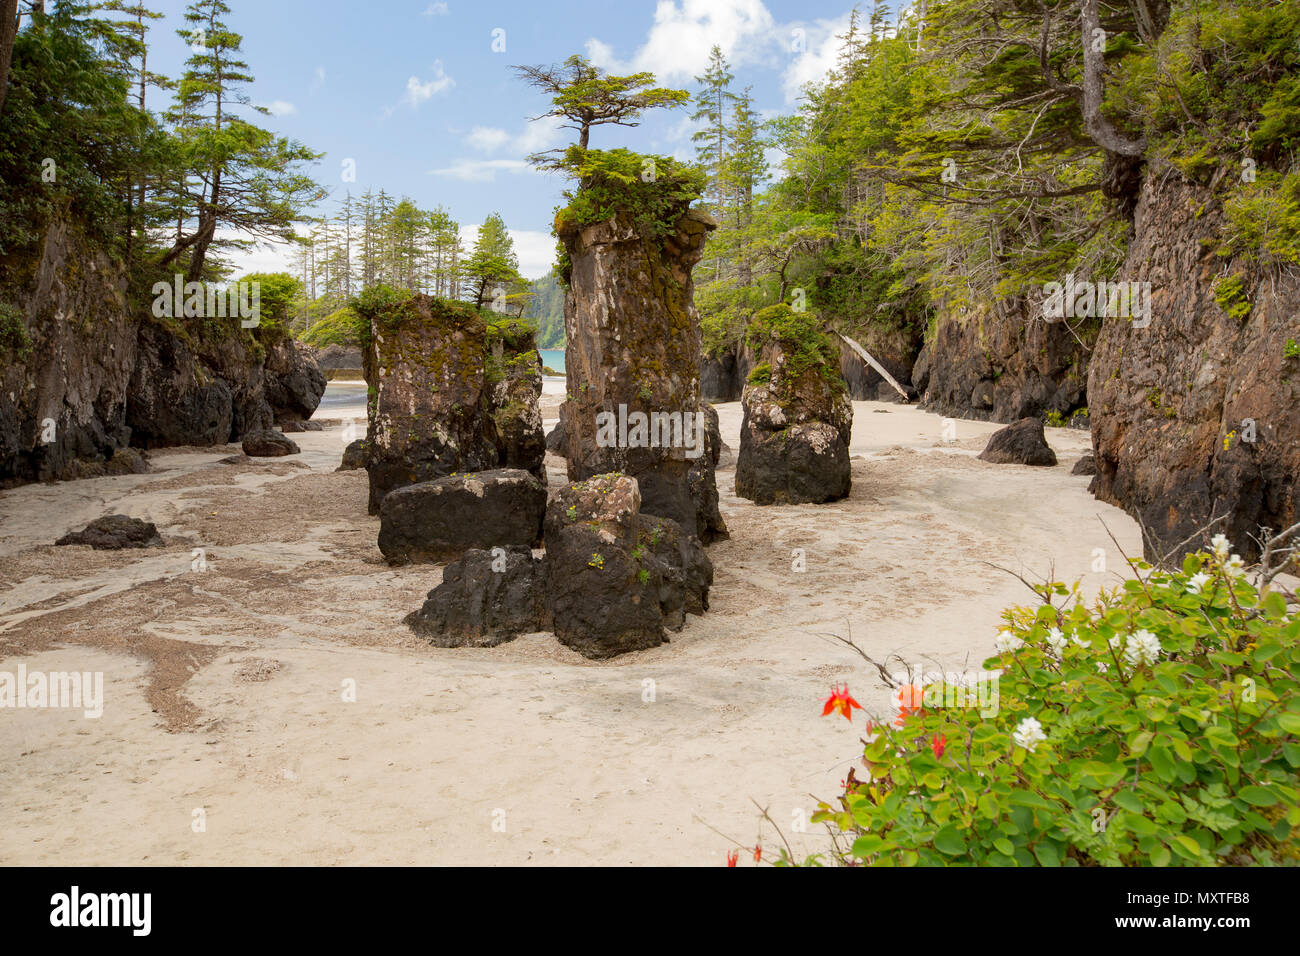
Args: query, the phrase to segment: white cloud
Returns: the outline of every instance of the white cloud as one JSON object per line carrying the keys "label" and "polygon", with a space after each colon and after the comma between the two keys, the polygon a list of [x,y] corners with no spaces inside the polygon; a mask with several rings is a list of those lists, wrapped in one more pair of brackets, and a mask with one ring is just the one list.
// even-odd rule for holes
{"label": "white cloud", "polygon": [[316,66],[314,73],[314,80],[312,86],[312,90],[318,89],[324,85],[326,81],[326,68],[323,66]]}
{"label": "white cloud", "polygon": [[[529,279],[536,279],[545,276],[555,263],[555,238],[548,232],[508,229],[519,261],[520,274]],[[460,236],[467,250],[472,248],[478,233],[479,225],[461,225]]]}
{"label": "white cloud", "polygon": [[732,68],[757,65],[781,70],[786,103],[797,101],[805,83],[822,81],[836,63],[840,46],[837,36],[846,31],[849,11],[835,18],[778,23],[761,0],[658,0],[652,25],[642,45],[626,60],[619,59],[611,45],[595,37],[586,41],[586,55],[597,65],[616,72],[651,70],[661,82],[688,85],[706,69],[712,46],[718,45]]}
{"label": "white cloud", "polygon": [[656,7],[653,25],[641,47],[626,61],[617,61],[611,47],[598,39],[589,39],[586,44],[587,57],[597,65],[616,70],[653,71],[661,81],[686,82],[705,70],[712,46],[718,45],[733,67],[756,62],[771,62],[777,54],[782,33],[762,0],[676,0],[660,0]]}
{"label": "white cloud", "polygon": [[841,41],[837,38],[847,31],[850,14],[846,13],[840,17],[832,20],[821,20],[793,26],[791,30],[801,30],[802,52],[797,53],[782,75],[783,86],[787,103],[798,100],[804,84],[821,82],[835,65],[841,48]]}
{"label": "white cloud", "polygon": [[560,118],[550,116],[527,122],[523,130],[515,139],[512,145],[515,150],[524,154],[536,153],[557,145],[561,138]]}
{"label": "white cloud", "polygon": [[243,249],[233,249],[223,252],[223,256],[233,267],[231,275],[235,278],[252,273],[264,273],[285,272],[293,274],[292,255],[295,247],[289,243],[263,241],[243,230],[217,229],[216,237],[221,240],[251,240],[252,244]]}
{"label": "white cloud", "polygon": [[466,138],[466,142],[473,148],[486,152],[492,152],[498,149],[510,140],[510,134],[499,128],[475,126]]}
{"label": "white cloud", "polygon": [[496,152],[507,146],[513,155],[523,156],[542,151],[556,145],[560,140],[560,119],[548,116],[535,121],[526,122],[519,133],[514,136],[502,128],[475,126],[464,138],[465,143],[474,149],[488,153]]}
{"label": "white cloud", "polygon": [[290,115],[296,112],[296,107],[293,103],[282,100],[276,100],[268,103],[260,104],[269,111],[272,115],[277,117]]}
{"label": "white cloud", "polygon": [[439,2],[430,3],[421,16],[428,18],[447,15],[449,11],[448,4],[439,0]]}
{"label": "white cloud", "polygon": [[493,181],[498,170],[514,173],[519,173],[529,169],[528,163],[521,159],[459,159],[447,167],[429,170],[430,175],[443,176],[464,181],[484,182]]}
{"label": "white cloud", "polygon": [[449,89],[455,85],[454,79],[446,74],[440,60],[433,63],[434,78],[426,82],[422,82],[419,77],[413,75],[408,80],[405,101],[414,108],[418,108],[422,103],[430,99],[435,95]]}

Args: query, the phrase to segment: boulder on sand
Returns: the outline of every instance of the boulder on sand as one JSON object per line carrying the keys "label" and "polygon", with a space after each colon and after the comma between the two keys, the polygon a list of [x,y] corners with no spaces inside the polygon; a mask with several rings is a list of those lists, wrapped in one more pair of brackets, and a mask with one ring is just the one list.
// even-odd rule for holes
{"label": "boulder on sand", "polygon": [[242,442],[242,452],[251,457],[279,457],[301,453],[298,445],[279,431],[268,429],[261,429],[247,433]]}
{"label": "boulder on sand", "polygon": [[348,444],[344,450],[340,466],[335,471],[340,471],[360,469],[366,467],[366,450],[365,439],[357,439]]}
{"label": "boulder on sand", "polygon": [[759,358],[742,395],[744,417],[735,476],[735,493],[762,505],[778,503],[820,503],[846,497],[851,490],[851,466],[848,453],[852,424],[852,404],[840,369],[838,349],[811,313],[799,313],[783,303],[758,311],[751,321],[747,339]]}
{"label": "boulder on sand", "polygon": [[444,569],[442,582],[430,592],[422,608],[404,618],[414,633],[438,647],[494,646],[530,632],[549,629],[545,603],[546,568],[543,559],[533,557],[531,548],[521,545],[510,545],[487,550],[472,549]]}
{"label": "boulder on sand", "polygon": [[384,496],[380,510],[379,548],[390,564],[441,562],[461,555],[469,550],[511,545],[533,546],[539,542],[547,498],[546,488],[533,474],[519,469],[504,469],[449,476],[394,489]]}
{"label": "boulder on sand", "polygon": [[642,514],[638,482],[629,476],[609,474],[570,484],[550,499],[546,516],[547,605],[551,628],[561,642],[593,660],[664,644],[664,628],[680,630],[686,613],[701,614],[706,609],[714,570],[698,537],[684,533],[676,520]]}
{"label": "boulder on sand", "polygon": [[1036,418],[1023,418],[994,433],[978,458],[987,462],[1001,464],[1019,464],[1037,466],[1055,466],[1058,458],[1045,440],[1043,421]]}
{"label": "boulder on sand", "polygon": [[636,478],[610,473],[567,485],[548,502],[545,525],[546,557],[548,565],[548,603],[557,639],[587,657],[598,659],[660,645],[666,641],[655,570],[645,565],[646,550],[638,548],[641,495]]}
{"label": "boulder on sand", "polygon": [[72,545],[88,545],[97,550],[113,550],[161,546],[163,542],[154,524],[120,514],[116,514],[98,518],[82,530],[66,534],[55,542],[57,546]]}
{"label": "boulder on sand", "polygon": [[1093,476],[1097,474],[1097,468],[1094,454],[1089,453],[1082,456],[1073,467],[1070,474],[1074,475]]}

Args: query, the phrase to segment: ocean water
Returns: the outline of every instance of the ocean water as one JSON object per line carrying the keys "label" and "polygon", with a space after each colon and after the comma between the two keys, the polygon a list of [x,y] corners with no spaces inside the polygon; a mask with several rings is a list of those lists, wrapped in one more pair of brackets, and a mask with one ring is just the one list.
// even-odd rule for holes
{"label": "ocean water", "polygon": [[565,373],[565,355],[564,350],[550,349],[539,350],[543,365],[548,367],[560,373]]}

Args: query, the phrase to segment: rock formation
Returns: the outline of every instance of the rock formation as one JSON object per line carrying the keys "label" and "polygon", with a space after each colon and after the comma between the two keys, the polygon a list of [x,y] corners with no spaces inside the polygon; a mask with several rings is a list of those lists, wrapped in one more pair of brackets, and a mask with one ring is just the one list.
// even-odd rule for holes
{"label": "rock formation", "polygon": [[442,582],[430,592],[422,608],[408,615],[405,620],[414,633],[438,647],[480,646],[489,647],[511,640],[523,634],[551,628],[545,600],[546,563],[542,558],[534,558],[530,547],[513,545],[492,550],[471,550],[444,569]]}
{"label": "rock formation", "polygon": [[98,518],[80,531],[67,533],[55,542],[56,546],[76,545],[87,545],[96,550],[110,550],[135,549],[161,546],[163,542],[154,524],[120,514],[115,514]]}
{"label": "rock formation", "polygon": [[325,384],[312,359],[271,322],[255,329],[241,330],[238,320],[158,319],[127,304],[124,271],[63,221],[55,219],[48,228],[40,250],[14,300],[22,303],[20,347],[0,345],[0,486],[29,481],[74,478],[95,474],[120,448],[223,444],[239,440],[249,431],[273,426],[279,418],[305,418],[314,412]]}
{"label": "rock formation", "polygon": [[296,443],[277,430],[271,429],[261,429],[247,433],[244,438],[241,445],[243,453],[251,458],[262,457],[281,457],[300,453],[301,449]]}
{"label": "rock formation", "polygon": [[984,461],[997,464],[1018,464],[1036,466],[1056,466],[1057,456],[1047,443],[1042,421],[1036,418],[1024,418],[995,432],[978,458]]}
{"label": "rock formation", "polygon": [[761,504],[823,502],[848,496],[851,482],[849,455],[853,409],[839,367],[839,351],[811,313],[798,313],[786,305],[774,305],[755,314],[748,330],[749,343],[760,361],[751,374],[742,399],[744,412],[735,481],[736,494]]}
{"label": "rock formation", "polygon": [[471,306],[417,294],[372,308],[364,315],[371,325],[365,356],[366,379],[370,387],[367,466],[370,482],[369,511],[378,514],[383,497],[393,489],[458,473],[487,471],[502,466],[539,473],[544,455],[544,437],[536,401],[540,393],[540,359],[532,345],[531,331],[505,320],[489,321]]}
{"label": "rock formation", "polygon": [[1007,422],[1055,413],[1064,421],[1076,419],[1086,425],[1089,349],[1097,334],[1097,321],[1077,324],[1074,332],[1063,322],[1047,323],[1039,317],[1029,317],[1027,305],[1019,302],[1001,305],[990,313],[966,318],[940,318],[933,340],[923,346],[911,370],[911,384],[922,397],[923,407],[940,414],[977,420]]}
{"label": "rock formation", "polygon": [[[697,533],[699,505],[692,493],[689,472],[702,454],[702,442],[684,448],[703,432],[699,427],[701,346],[699,318],[692,301],[692,270],[715,223],[706,215],[689,209],[685,200],[667,218],[674,226],[664,237],[651,237],[627,212],[617,211],[609,218],[589,224],[575,222],[562,210],[555,223],[571,267],[565,300],[567,399],[562,414],[570,480],[580,481],[597,474],[618,472],[637,478],[645,512],[674,519],[690,534]],[[711,463],[699,483],[707,487],[714,481]],[[706,524],[721,526],[721,516],[711,513]],[[607,422],[614,422],[614,431],[604,429]]]}
{"label": "rock formation", "polygon": [[603,658],[659,645],[666,640],[664,628],[680,629],[684,612],[701,613],[707,606],[713,568],[697,538],[684,533],[675,521],[642,514],[638,482],[629,476],[610,474],[571,484],[552,497],[547,509],[545,528],[547,575],[547,603],[555,635],[561,642],[590,658]]}
{"label": "rock formation", "polygon": [[[570,484],[553,496],[545,509],[545,556],[536,559],[527,546],[509,544],[466,551],[461,559],[445,568],[442,584],[432,590],[422,608],[405,619],[414,632],[437,646],[491,646],[534,631],[552,630],[560,641],[588,658],[598,659],[656,646],[667,641],[665,630],[681,630],[687,614],[702,614],[707,608],[714,569],[699,538],[685,533],[674,520],[641,514],[638,482],[627,476],[609,474]],[[384,510],[422,486],[394,490],[385,500]]]}
{"label": "rock formation", "polygon": [[404,486],[390,491],[381,502],[378,547],[391,564],[445,561],[469,550],[511,545],[533,546],[539,543],[547,498],[545,485],[530,473],[519,469],[505,469],[451,476]]}
{"label": "rock formation", "polygon": [[[1259,549],[1252,539],[1263,525],[1278,531],[1300,520],[1297,498],[1300,463],[1300,362],[1293,344],[1300,341],[1300,282],[1242,259],[1225,259],[1216,253],[1227,228],[1218,196],[1172,172],[1147,177],[1136,209],[1136,232],[1120,274],[1127,280],[1151,282],[1151,320],[1143,328],[1124,318],[1106,318],[1094,354],[1089,382],[1093,442],[1098,472],[1091,487],[1098,498],[1121,506],[1145,526],[1147,559],[1162,558],[1214,518],[1226,516],[1212,531],[1225,533],[1244,558],[1256,557]],[[1194,550],[1201,542],[1193,540],[1183,547]]]}

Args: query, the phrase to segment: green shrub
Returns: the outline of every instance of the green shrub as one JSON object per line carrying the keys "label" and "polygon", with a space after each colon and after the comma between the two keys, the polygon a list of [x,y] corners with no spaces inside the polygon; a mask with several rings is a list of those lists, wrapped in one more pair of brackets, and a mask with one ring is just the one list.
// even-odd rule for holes
{"label": "green shrub", "polygon": [[344,306],[315,322],[298,337],[303,343],[315,347],[323,347],[331,345],[348,346],[361,346],[364,336],[364,320],[351,306]]}
{"label": "green shrub", "polygon": [[[640,154],[625,149],[584,151],[571,145],[561,165],[579,180],[577,192],[566,192],[567,205],[556,210],[554,229],[557,236],[566,231],[605,221],[621,214],[627,216],[644,239],[658,242],[675,229],[678,219],[702,193],[705,185],[705,174],[699,167],[664,156]],[[557,275],[567,284],[571,265],[562,243],[558,247]]]}
{"label": "green shrub", "polygon": [[782,303],[761,309],[752,316],[746,334],[749,346],[757,352],[770,337],[775,336],[780,340],[786,361],[783,372],[793,381],[808,371],[816,369],[831,386],[843,391],[846,387],[839,369],[839,350],[832,338],[822,329],[820,320],[814,313],[797,311],[787,304]]}
{"label": "green shrub", "polygon": [[4,302],[0,302],[0,353],[9,352],[16,360],[22,360],[30,354],[31,348],[30,338],[25,325],[23,311]]}
{"label": "green shrub", "polygon": [[1180,572],[1161,572],[1135,561],[1136,577],[1086,607],[1077,588],[1054,583],[1041,586],[1042,607],[1010,609],[998,638],[999,653],[983,665],[1000,674],[995,712],[935,705],[949,689],[942,681],[924,688],[919,709],[874,732],[863,753],[870,780],[851,780],[838,808],[822,803],[817,816],[852,837],[836,861],[878,864],[1080,865],[1264,865],[1300,862],[1296,839],[1300,818],[1300,695],[1300,620],[1278,592],[1260,594],[1220,535],[1211,552],[1187,556]]}

